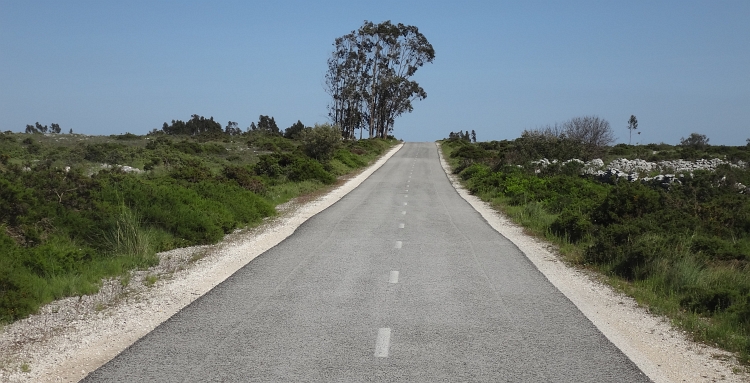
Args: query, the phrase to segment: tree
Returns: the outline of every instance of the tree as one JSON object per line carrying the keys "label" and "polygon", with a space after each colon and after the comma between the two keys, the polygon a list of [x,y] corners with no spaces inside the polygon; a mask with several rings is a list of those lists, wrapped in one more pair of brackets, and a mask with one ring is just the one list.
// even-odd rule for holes
{"label": "tree", "polygon": [[191,136],[206,134],[219,134],[223,132],[221,124],[213,120],[213,117],[206,119],[202,116],[194,114],[187,123],[180,120],[172,120],[171,124],[164,123],[162,127],[163,132],[170,135],[193,135]]}
{"label": "tree", "polygon": [[395,25],[388,21],[376,24],[366,20],[360,29],[336,39],[334,43],[335,50],[328,62],[328,70],[325,76],[326,91],[332,96],[332,101],[329,105],[329,114],[334,124],[341,127],[343,137],[349,139],[354,138],[356,129],[360,129],[360,139],[365,128],[369,131],[369,137],[386,137],[392,130],[396,118],[405,112],[411,112],[413,108],[412,101],[426,98],[426,92],[414,81],[409,80],[421,66],[434,60],[435,54],[434,49],[417,27],[406,25],[400,23]]}
{"label": "tree", "polygon": [[605,148],[610,145],[615,141],[615,137],[609,122],[596,116],[585,116],[581,117],[576,117],[562,124],[562,133],[563,137],[567,138],[583,146],[589,156],[597,157],[602,155]]}
{"label": "tree", "polygon": [[702,149],[708,146],[709,138],[705,135],[697,133],[693,133],[687,138],[680,138],[680,146],[686,147],[690,147],[694,149]]}
{"label": "tree", "polygon": [[284,137],[290,139],[297,139],[301,133],[305,128],[304,124],[303,124],[298,120],[297,122],[288,128],[284,130]]}
{"label": "tree", "polygon": [[338,127],[327,124],[320,125],[316,124],[313,128],[305,128],[300,134],[300,139],[302,142],[303,151],[310,157],[320,161],[326,161],[331,159],[339,146],[342,138],[341,132]]}
{"label": "tree", "polygon": [[249,129],[251,131],[264,133],[268,134],[281,135],[280,131],[273,117],[271,117],[264,115],[260,115],[259,118],[258,124],[252,123]]}
{"label": "tree", "polygon": [[476,134],[474,130],[472,130],[471,133],[471,141],[474,143],[476,143]]}
{"label": "tree", "polygon": [[630,133],[629,144],[631,144],[632,138],[632,132],[637,129],[638,125],[638,121],[634,115],[631,115],[630,119],[628,121],[628,128]]}
{"label": "tree", "polygon": [[52,123],[50,129],[52,133],[59,134],[61,131],[61,129],[59,125],[60,124]]}
{"label": "tree", "polygon": [[238,127],[238,123],[236,122],[228,121],[227,125],[225,128],[224,133],[231,136],[238,135],[242,134],[242,130]]}

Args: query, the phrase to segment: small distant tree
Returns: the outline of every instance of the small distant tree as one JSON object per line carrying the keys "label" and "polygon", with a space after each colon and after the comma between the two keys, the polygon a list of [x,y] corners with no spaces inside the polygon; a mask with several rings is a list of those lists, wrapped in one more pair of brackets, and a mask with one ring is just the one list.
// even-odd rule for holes
{"label": "small distant tree", "polygon": [[573,118],[562,125],[563,133],[565,137],[581,144],[590,155],[597,157],[602,155],[605,148],[610,145],[615,141],[615,137],[609,122],[597,116],[585,116]]}
{"label": "small distant tree", "polygon": [[694,149],[702,149],[708,146],[709,138],[705,135],[697,133],[693,133],[687,138],[680,138],[680,146],[693,148]]}
{"label": "small distant tree", "polygon": [[259,120],[257,126],[255,130],[262,132],[276,135],[280,135],[280,131],[273,117],[263,115],[259,115]]}
{"label": "small distant tree", "polygon": [[475,143],[477,142],[476,138],[476,134],[474,130],[472,130],[471,133],[471,140],[474,144]]}
{"label": "small distant tree", "polygon": [[69,134],[73,134],[73,129],[71,128],[70,127]]}
{"label": "small distant tree", "polygon": [[638,124],[638,120],[637,122],[636,116],[632,115],[628,121],[628,128],[630,133],[629,144],[631,144],[632,140],[632,131],[637,130]]}
{"label": "small distant tree", "polygon": [[237,122],[228,121],[227,125],[225,128],[225,134],[232,136],[239,135],[243,132],[242,131],[238,126]]}
{"label": "small distant tree", "polygon": [[59,134],[61,131],[61,129],[59,125],[60,124],[52,123],[50,129],[52,133]]}
{"label": "small distant tree", "polygon": [[33,134],[40,133],[35,127],[34,125],[27,124],[26,126],[25,133],[29,134]]}
{"label": "small distant tree", "polygon": [[284,131],[284,137],[290,139],[297,139],[301,133],[305,128],[304,123],[303,125],[299,119],[295,124],[292,125]]}

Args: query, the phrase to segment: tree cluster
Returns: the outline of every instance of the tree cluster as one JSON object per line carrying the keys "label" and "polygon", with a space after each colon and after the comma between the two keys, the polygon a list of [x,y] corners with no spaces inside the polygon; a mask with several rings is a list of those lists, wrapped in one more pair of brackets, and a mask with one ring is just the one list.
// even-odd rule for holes
{"label": "tree cluster", "polygon": [[474,130],[473,129],[470,133],[468,130],[465,132],[461,131],[457,132],[450,132],[448,138],[450,140],[457,140],[476,143],[476,134]]}
{"label": "tree cluster", "polygon": [[328,107],[330,117],[333,123],[341,128],[343,137],[348,139],[355,138],[355,130],[360,129],[360,139],[365,128],[370,138],[377,137],[385,138],[393,129],[395,118],[406,112],[411,112],[413,108],[412,101],[426,98],[426,92],[417,82],[410,80],[419,67],[434,60],[435,54],[433,47],[414,25],[394,24],[388,21],[377,24],[366,21],[359,29],[336,39],[334,43],[334,51],[328,61],[328,70],[325,76],[325,86],[332,99]]}
{"label": "tree cluster", "polygon": [[259,118],[258,124],[252,123],[251,124],[248,130],[252,132],[260,132],[275,135],[282,135],[273,117],[271,117],[264,115],[260,115]]}
{"label": "tree cluster", "polygon": [[209,134],[222,133],[223,131],[221,124],[217,122],[211,117],[208,119],[193,113],[190,120],[186,122],[179,120],[172,120],[171,124],[164,123],[162,127],[163,132],[169,135],[189,135],[194,136],[204,134]]}
{"label": "tree cluster", "polygon": [[[33,134],[37,134],[52,133],[57,134],[61,133],[61,129],[59,124],[53,123],[49,127],[45,125],[42,125],[38,122],[36,122],[35,125],[29,125],[31,124],[26,125],[25,133]],[[71,131],[72,134],[72,128]]]}
{"label": "tree cluster", "polygon": [[[207,119],[194,113],[189,121],[185,122],[180,120],[172,120],[171,124],[164,123],[161,130],[153,129],[149,134],[188,135],[192,136],[205,135],[212,135],[223,134],[229,136],[239,136],[247,134],[281,136],[291,139],[300,139],[302,133],[305,129],[309,129],[299,120],[282,132],[279,128],[274,118],[266,115],[260,115],[257,123],[253,121],[248,128],[244,132],[239,126],[238,122],[228,121],[226,126],[222,129],[220,124],[211,117]],[[35,127],[28,125],[27,132]],[[52,126],[59,128],[56,123]]]}

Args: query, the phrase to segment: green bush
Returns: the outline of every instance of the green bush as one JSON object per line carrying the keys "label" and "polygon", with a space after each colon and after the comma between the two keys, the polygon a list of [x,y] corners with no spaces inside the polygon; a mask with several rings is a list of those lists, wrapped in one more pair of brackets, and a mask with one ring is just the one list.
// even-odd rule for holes
{"label": "green bush", "polygon": [[297,182],[308,180],[317,180],[325,184],[332,184],[336,178],[325,170],[325,169],[321,163],[312,159],[297,157],[292,164],[290,164],[286,170],[287,178],[292,181]]}
{"label": "green bush", "polygon": [[359,168],[367,165],[367,161],[363,159],[360,155],[351,152],[351,151],[343,149],[337,149],[334,154],[333,158],[338,160],[350,168]]}
{"label": "green bush", "polygon": [[573,208],[565,208],[560,214],[556,220],[552,224],[550,228],[553,234],[554,234],[567,239],[572,243],[577,243],[587,236],[592,228],[592,225],[589,217],[582,214],[580,210]]}
{"label": "green bush", "polygon": [[340,128],[326,124],[320,125],[316,124],[314,128],[305,128],[299,135],[303,150],[305,154],[314,159],[321,161],[326,161],[332,158],[336,150],[341,144],[342,138]]}

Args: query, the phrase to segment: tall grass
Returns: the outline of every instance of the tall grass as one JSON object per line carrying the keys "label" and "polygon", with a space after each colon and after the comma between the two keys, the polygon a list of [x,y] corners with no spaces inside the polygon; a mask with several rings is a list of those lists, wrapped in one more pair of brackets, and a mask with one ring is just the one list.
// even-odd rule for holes
{"label": "tall grass", "polygon": [[153,239],[154,235],[151,231],[143,227],[142,223],[137,214],[123,204],[118,215],[115,219],[114,226],[112,230],[104,234],[104,241],[111,255],[147,257],[153,256],[156,253]]}

